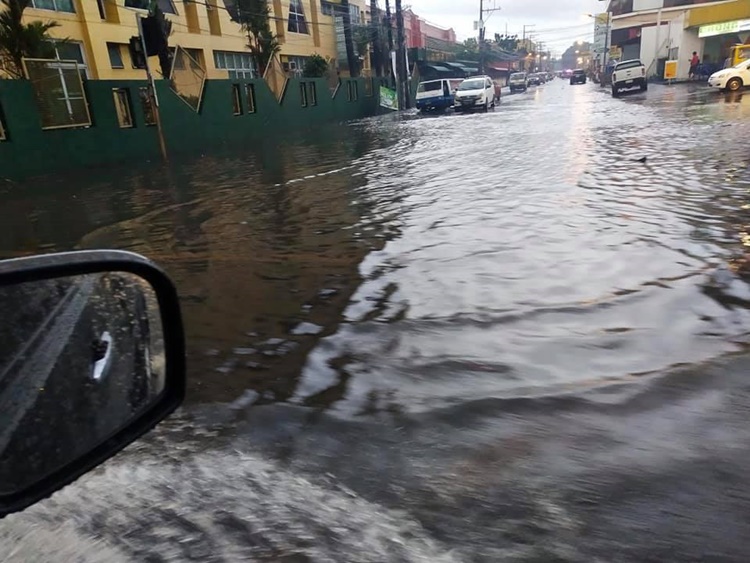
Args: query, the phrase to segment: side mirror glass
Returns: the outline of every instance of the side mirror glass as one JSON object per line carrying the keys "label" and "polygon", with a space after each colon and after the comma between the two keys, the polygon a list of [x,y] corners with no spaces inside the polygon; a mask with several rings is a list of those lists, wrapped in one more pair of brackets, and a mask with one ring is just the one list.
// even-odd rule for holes
{"label": "side mirror glass", "polygon": [[143,257],[123,252],[96,251],[51,255],[0,262],[0,515],[19,510],[52,493],[125,447],[177,407],[184,395],[184,344],[177,296],[166,275]]}

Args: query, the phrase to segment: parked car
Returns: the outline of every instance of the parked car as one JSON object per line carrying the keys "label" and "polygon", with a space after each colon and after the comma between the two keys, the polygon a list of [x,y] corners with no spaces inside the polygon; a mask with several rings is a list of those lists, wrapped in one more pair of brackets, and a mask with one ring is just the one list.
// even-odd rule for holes
{"label": "parked car", "polygon": [[541,80],[538,74],[530,74],[528,77],[528,81],[527,81],[529,86],[533,85],[537,85],[537,86],[541,84]]}
{"label": "parked car", "polygon": [[648,88],[645,65],[638,59],[630,59],[632,60],[621,61],[614,66],[611,77],[612,93],[612,97],[619,97],[621,90],[639,87],[641,91],[646,91]]}
{"label": "parked car", "polygon": [[584,70],[580,69],[575,69],[570,78],[570,85],[579,84],[586,84],[587,78]]}
{"label": "parked car", "polygon": [[509,86],[511,93],[519,91],[526,91],[528,86],[527,75],[523,72],[512,73],[509,79]]}
{"label": "parked car", "polygon": [[716,72],[709,77],[708,82],[709,86],[720,90],[737,91],[746,86],[750,86],[750,61],[744,61],[734,66]]}
{"label": "parked car", "polygon": [[491,107],[495,107],[495,90],[493,81],[488,75],[470,77],[464,80],[459,86],[455,95],[455,110],[460,111],[480,108],[486,111]]}
{"label": "parked car", "polygon": [[439,79],[435,80],[422,82],[418,85],[416,96],[416,105],[417,109],[424,112],[431,111],[442,111],[453,106],[455,101],[455,93],[462,80],[460,79]]}

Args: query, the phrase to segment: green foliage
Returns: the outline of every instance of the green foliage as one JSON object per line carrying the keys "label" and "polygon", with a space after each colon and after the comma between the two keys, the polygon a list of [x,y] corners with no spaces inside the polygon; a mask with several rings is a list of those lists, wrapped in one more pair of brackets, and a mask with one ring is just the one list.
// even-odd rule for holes
{"label": "green foliage", "polygon": [[353,26],[353,40],[357,53],[361,57],[365,57],[368,51],[368,47],[373,39],[373,29],[367,26],[357,25],[359,26]]}
{"label": "green foliage", "polygon": [[303,71],[303,76],[306,78],[311,78],[324,77],[329,67],[329,61],[321,55],[315,53],[306,59]]}
{"label": "green foliage", "polygon": [[518,52],[520,41],[517,35],[507,35],[495,34],[495,43],[498,47],[504,51],[512,53]]}
{"label": "green foliage", "polygon": [[269,13],[270,9],[267,0],[236,0],[237,18],[243,30],[247,34],[249,42],[248,47],[259,72],[263,75],[274,55],[280,51],[281,47],[276,36],[271,30]]}
{"label": "green foliage", "polygon": [[473,38],[469,38],[460,45],[456,52],[456,57],[458,60],[475,61],[479,61],[479,45],[477,39]]}
{"label": "green foliage", "polygon": [[23,78],[24,74],[22,62],[23,58],[55,58],[55,52],[54,47],[48,34],[49,30],[59,27],[59,23],[52,21],[45,22],[35,21],[25,24],[22,21],[24,10],[31,5],[31,0],[0,0],[0,19],[0,68],[13,78]]}

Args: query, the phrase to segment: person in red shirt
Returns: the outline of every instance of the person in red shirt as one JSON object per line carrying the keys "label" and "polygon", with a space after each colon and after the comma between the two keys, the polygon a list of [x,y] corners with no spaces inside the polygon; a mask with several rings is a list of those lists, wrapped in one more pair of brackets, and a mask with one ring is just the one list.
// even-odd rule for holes
{"label": "person in red shirt", "polygon": [[694,79],[700,63],[700,59],[696,51],[692,52],[692,57],[690,61],[689,79],[691,80]]}

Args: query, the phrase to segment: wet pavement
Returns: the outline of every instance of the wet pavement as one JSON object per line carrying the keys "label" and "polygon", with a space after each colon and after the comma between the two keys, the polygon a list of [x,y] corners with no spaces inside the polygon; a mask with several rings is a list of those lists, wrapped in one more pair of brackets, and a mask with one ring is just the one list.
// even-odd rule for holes
{"label": "wet pavement", "polygon": [[180,413],[102,468],[32,509],[2,522],[0,536],[18,547],[11,557],[24,560],[48,545],[94,560],[297,561],[744,561],[748,542],[750,435],[749,331],[750,94],[723,95],[692,85],[657,87],[616,100],[593,84],[573,87],[560,80],[509,97],[489,114],[385,117],[332,127],[323,137],[297,139],[284,149],[206,156],[196,162],[149,165],[2,186],[0,250],[4,256],[74,248],[116,247],[141,252],[165,266],[178,284],[185,311],[189,350],[189,397]]}

